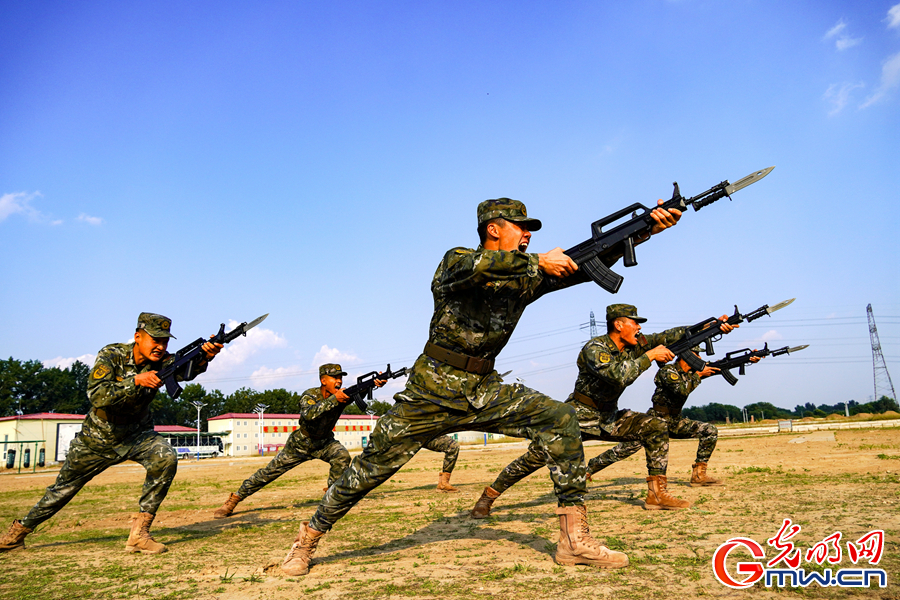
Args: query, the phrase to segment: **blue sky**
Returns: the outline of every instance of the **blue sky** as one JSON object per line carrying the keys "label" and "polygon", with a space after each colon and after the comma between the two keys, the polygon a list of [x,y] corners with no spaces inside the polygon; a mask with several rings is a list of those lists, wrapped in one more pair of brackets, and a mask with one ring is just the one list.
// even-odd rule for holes
{"label": "blue sky", "polygon": [[[0,355],[66,366],[76,357],[89,361],[104,344],[128,339],[139,311],[155,311],[173,318],[174,349],[227,323],[271,315],[250,337],[233,343],[198,382],[228,392],[240,387],[304,389],[315,384],[318,363],[338,359],[353,376],[380,367],[410,365],[425,344],[432,305],[429,282],[441,255],[452,246],[476,246],[475,207],[483,198],[520,198],[545,226],[532,240],[533,252],[572,246],[588,237],[590,222],[632,203],[668,197],[675,179],[686,196],[775,164],[768,178],[698,213],[688,213],[676,228],[639,247],[637,268],[616,267],[627,278],[617,296],[587,284],[546,297],[527,310],[497,368],[562,401],[572,389],[577,354],[589,333],[579,327],[612,302],[634,303],[649,320],[647,332],[796,297],[794,305],[721,340],[717,355],[746,346],[811,344],[802,354],[769,359],[750,369],[734,389],[717,377],[692,394],[691,404],[771,402],[779,406],[867,399],[873,394],[872,360],[865,309],[872,302],[888,367],[900,379],[897,203],[900,187],[900,4],[889,2],[687,1],[585,2],[192,2],[3,2],[0,25],[0,305],[4,318]],[[652,369],[623,395],[621,406],[644,410],[652,390]]]}

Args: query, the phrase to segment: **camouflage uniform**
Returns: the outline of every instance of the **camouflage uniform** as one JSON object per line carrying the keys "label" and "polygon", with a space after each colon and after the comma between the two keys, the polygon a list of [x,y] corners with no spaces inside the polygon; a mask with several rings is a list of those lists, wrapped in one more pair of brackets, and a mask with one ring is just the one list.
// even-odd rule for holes
{"label": "camouflage uniform", "polygon": [[[429,343],[415,363],[405,389],[394,396],[396,404],[379,420],[364,452],[355,458],[339,480],[329,488],[309,524],[314,531],[326,532],[363,497],[397,472],[419,449],[438,435],[467,430],[475,430],[531,438],[558,467],[552,475],[560,505],[583,505],[586,486],[583,449],[573,408],[521,385],[506,385],[493,367],[493,360],[506,344],[525,308],[544,294],[588,280],[580,271],[564,279],[545,277],[538,267],[538,255],[516,251],[489,250],[480,245],[477,249],[456,248],[447,252],[438,266],[431,284],[435,307],[429,330]],[[483,202],[479,207],[479,225],[495,217],[521,222],[532,232],[540,228],[540,221],[528,219],[523,204],[506,199]],[[435,347],[469,357],[466,370],[432,357]],[[522,218],[511,218],[512,212],[504,212],[511,204]],[[467,368],[472,363],[482,364],[481,368]]]}
{"label": "camouflage uniform", "polygon": [[[678,367],[677,363],[661,366],[655,378],[656,388],[652,398],[653,406],[647,413],[660,418],[666,422],[670,438],[679,439],[700,438],[695,463],[707,463],[716,446],[718,433],[715,425],[686,418],[680,414],[689,394],[700,384],[700,376],[694,371],[685,371]],[[637,442],[622,442],[594,459],[600,470],[637,452],[642,446]]]}
{"label": "camouflage uniform", "polygon": [[[672,343],[684,335],[684,327],[677,327],[649,336],[637,335],[638,344],[620,351],[608,335],[593,338],[582,349],[577,360],[579,372],[574,391],[566,403],[574,408],[579,423],[582,440],[632,441],[646,448],[649,475],[665,475],[668,458],[668,437],[665,423],[659,418],[625,409],[619,411],[617,402],[624,390],[649,368],[651,362],[644,352],[657,346]],[[532,443],[526,453],[507,466],[490,486],[497,492],[502,492],[547,464],[547,458],[541,448]],[[587,471],[592,474],[598,470],[596,457],[588,463]],[[577,394],[587,396],[597,406],[590,406],[575,398]]]}
{"label": "camouflage uniform", "polygon": [[[88,380],[87,393],[93,407],[84,420],[82,428],[71,443],[64,463],[54,484],[48,487],[43,497],[22,520],[22,524],[31,529],[50,518],[67,504],[88,481],[111,466],[129,460],[140,463],[147,471],[139,505],[142,512],[155,514],[166,495],[177,471],[177,453],[165,439],[155,432],[149,405],[158,392],[154,389],[135,385],[134,376],[151,371],[160,371],[175,359],[171,354],[157,363],[146,362],[138,367],[134,361],[134,342],[110,344],[100,350]],[[169,333],[170,319],[142,312],[138,329],[145,329],[155,337],[174,337]],[[204,359],[197,369],[196,374],[204,373],[208,364]],[[148,327],[141,327],[142,321],[149,321]]]}
{"label": "camouflage uniform", "polygon": [[452,438],[446,435],[441,435],[431,440],[423,446],[426,449],[435,452],[445,453],[445,457],[443,463],[442,472],[451,474],[457,462],[460,449],[459,443]]}
{"label": "camouflage uniform", "polygon": [[[333,484],[350,463],[350,455],[346,448],[334,438],[333,430],[347,403],[338,401],[333,395],[324,397],[319,386],[305,390],[300,399],[300,415],[299,428],[292,433],[284,447],[272,461],[243,482],[236,494],[243,499],[258,491],[291,469],[309,460],[317,459],[330,463],[328,482],[329,487]],[[331,365],[324,365],[320,372],[326,367]]]}

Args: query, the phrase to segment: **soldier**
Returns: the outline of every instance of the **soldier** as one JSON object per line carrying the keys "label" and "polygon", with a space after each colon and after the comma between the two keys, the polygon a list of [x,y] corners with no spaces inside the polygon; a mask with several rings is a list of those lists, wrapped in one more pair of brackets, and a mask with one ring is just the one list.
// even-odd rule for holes
{"label": "soldier", "polygon": [[[671,495],[667,489],[666,473],[668,456],[668,435],[665,421],[655,416],[618,408],[618,400],[625,389],[650,367],[652,360],[666,362],[675,356],[665,345],[673,343],[684,335],[685,327],[678,327],[647,336],[641,334],[641,324],[647,320],[638,316],[634,305],[614,304],[607,307],[607,334],[591,339],[582,349],[577,360],[579,372],[574,389],[566,403],[575,409],[583,439],[635,442],[646,449],[649,492],[643,508],[650,510],[688,508],[690,504]],[[496,498],[514,484],[547,464],[545,450],[532,442],[527,452],[505,468],[491,485],[486,488],[470,514],[474,518],[486,518]],[[588,463],[588,477],[599,469],[596,457]],[[720,327],[725,334],[734,328],[726,323]]]}
{"label": "soldier", "polygon": [[[139,505],[141,511],[131,515],[131,528],[125,551],[155,554],[167,551],[166,546],[152,539],[149,529],[177,471],[177,453],[165,439],[155,432],[149,406],[163,382],[156,374],[175,359],[166,350],[170,337],[171,320],[158,314],[140,313],[133,342],[110,344],[100,350],[88,380],[87,394],[92,405],[81,430],[70,444],[65,461],[54,484],[48,487],[43,497],[21,521],[15,520],[7,533],[0,540],[0,552],[24,548],[25,536],[64,507],[88,481],[111,466],[129,460],[140,463],[147,472]],[[223,345],[208,342],[202,346],[206,358],[200,362],[195,374],[204,373],[208,364],[221,349]]]}
{"label": "soldier", "polygon": [[[690,486],[696,487],[722,485],[721,481],[708,476],[706,472],[708,463],[717,443],[717,428],[712,424],[689,419],[682,416],[681,411],[688,397],[699,385],[701,380],[717,373],[719,369],[706,365],[704,369],[698,372],[692,370],[684,360],[680,359],[676,363],[661,365],[655,378],[656,389],[652,397],[653,405],[648,414],[662,419],[666,422],[669,437],[676,439],[699,438],[696,460],[692,467]],[[598,471],[637,452],[642,447],[638,441],[622,442],[597,457],[592,463]],[[760,357],[750,357],[751,362],[758,362]],[[695,353],[699,352],[699,346],[692,349]]]}
{"label": "soldier", "polygon": [[[541,228],[541,221],[528,217],[523,203],[506,198],[483,201],[477,210],[480,245],[477,249],[455,248],[445,254],[434,275],[431,286],[435,308],[429,330],[429,341],[414,365],[405,389],[395,395],[396,404],[378,422],[368,445],[328,490],[310,522],[304,522],[281,568],[287,575],[305,575],[320,537],[369,492],[394,475],[423,445],[438,435],[471,429],[533,439],[557,467],[552,473],[559,506],[561,537],[555,558],[559,564],[589,564],[606,567],[622,567],[628,564],[627,556],[599,545],[590,535],[584,504],[586,489],[583,450],[574,409],[519,384],[506,385],[494,368],[494,359],[507,342],[526,306],[549,292],[587,281],[587,277],[577,272],[577,266],[559,247],[544,254],[526,253],[532,232]],[[654,233],[676,224],[680,211],[653,210]]]}
{"label": "soldier", "polygon": [[443,452],[445,456],[443,463],[442,470],[439,475],[439,480],[436,488],[438,491],[454,493],[460,491],[450,484],[450,477],[458,458],[460,447],[459,443],[448,435],[441,435],[431,440],[423,446],[426,449],[435,452]]}
{"label": "soldier", "polygon": [[[319,366],[320,386],[307,389],[301,396],[299,409],[300,413],[299,428],[293,432],[282,450],[264,467],[246,479],[235,493],[231,493],[224,505],[216,510],[213,515],[217,520],[231,516],[237,504],[293,468],[312,459],[317,459],[330,463],[328,483],[324,490],[333,484],[350,463],[350,455],[344,446],[334,438],[333,430],[346,405],[352,399],[341,389],[343,377],[347,375],[338,364],[329,363]],[[376,379],[375,384],[380,387],[386,382]]]}

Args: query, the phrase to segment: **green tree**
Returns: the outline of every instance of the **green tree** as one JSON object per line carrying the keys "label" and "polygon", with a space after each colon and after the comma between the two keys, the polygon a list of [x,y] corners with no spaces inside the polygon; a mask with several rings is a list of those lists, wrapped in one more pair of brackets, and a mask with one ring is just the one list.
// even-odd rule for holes
{"label": "green tree", "polygon": [[388,402],[376,399],[372,401],[369,405],[370,410],[376,415],[382,416],[388,412],[393,406],[393,404]]}

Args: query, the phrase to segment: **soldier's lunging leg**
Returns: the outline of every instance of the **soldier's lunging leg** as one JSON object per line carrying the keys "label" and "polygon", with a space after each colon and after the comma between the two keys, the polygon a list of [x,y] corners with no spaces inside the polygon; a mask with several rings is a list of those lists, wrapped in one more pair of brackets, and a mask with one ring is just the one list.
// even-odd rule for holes
{"label": "soldier's lunging leg", "polygon": [[628,442],[620,442],[615,446],[595,457],[588,462],[588,479],[590,480],[594,474],[619,461],[626,459],[639,451],[643,446],[641,442],[637,441],[632,441]]}
{"label": "soldier's lunging leg", "polygon": [[315,457],[300,448],[298,443],[299,433],[295,431],[281,450],[267,465],[257,471],[243,482],[236,493],[231,493],[225,503],[213,513],[214,518],[219,519],[231,516],[237,504],[258,491],[293,468]]}
{"label": "soldier's lunging leg", "polygon": [[597,544],[590,535],[584,504],[585,487],[583,450],[574,409],[519,385],[502,385],[498,395],[481,409],[468,408],[464,411],[450,411],[434,403],[398,394],[398,402],[377,424],[370,443],[362,454],[356,457],[338,481],[330,487],[317,511],[308,524],[304,523],[282,567],[290,575],[306,574],[319,539],[365,495],[389,478],[411,458],[420,447],[440,433],[472,429],[533,439],[557,468],[550,471],[559,504],[561,539],[555,559],[562,564],[590,564],[609,567],[627,566],[627,557]]}
{"label": "soldier's lunging leg", "polygon": [[327,485],[323,491],[326,491],[340,476],[349,465],[351,460],[350,455],[346,448],[339,442],[334,440],[322,449],[313,451],[310,454],[315,458],[329,463],[330,467],[328,476]]}
{"label": "soldier's lunging leg", "polygon": [[147,470],[140,500],[140,512],[131,514],[131,530],[126,545],[126,551],[134,553],[156,554],[168,551],[166,546],[154,540],[149,531],[161,504],[165,498],[177,472],[178,454],[167,441],[157,434],[145,437],[142,441],[135,445],[127,455],[127,459],[140,463]]}
{"label": "soldier's lunging leg", "polygon": [[701,487],[722,485],[722,481],[711,477],[707,475],[707,465],[716,446],[718,437],[718,430],[713,424],[682,418],[670,424],[670,437],[677,439],[683,439],[700,438],[695,462],[692,466],[692,472],[690,486],[695,487]]}
{"label": "soldier's lunging leg", "polygon": [[450,478],[457,461],[460,449],[459,443],[448,435],[443,435],[430,440],[423,448],[436,452],[441,452],[445,454],[442,469],[439,475],[439,480],[436,490],[443,492],[458,492],[458,489],[454,487],[450,484]]}
{"label": "soldier's lunging leg", "polygon": [[493,503],[501,494],[521,480],[547,465],[548,456],[537,444],[532,443],[524,454],[505,467],[491,485],[486,487],[470,513],[471,518],[482,519],[488,517]]}

